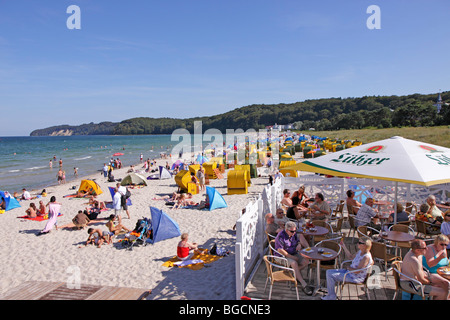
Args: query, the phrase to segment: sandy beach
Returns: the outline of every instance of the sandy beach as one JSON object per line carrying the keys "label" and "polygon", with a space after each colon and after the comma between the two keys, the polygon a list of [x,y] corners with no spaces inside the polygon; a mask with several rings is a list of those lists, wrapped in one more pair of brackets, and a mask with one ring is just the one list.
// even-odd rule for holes
{"label": "sandy beach", "polygon": [[[169,268],[161,265],[176,254],[176,248],[179,237],[127,250],[117,241],[123,236],[117,237],[111,245],[106,244],[99,248],[92,246],[79,248],[88,237],[87,228],[80,230],[54,229],[48,234],[36,236],[38,232],[44,228],[46,221],[34,221],[17,218],[25,215],[30,202],[38,204],[40,199],[20,201],[21,208],[17,208],[0,215],[0,220],[3,230],[0,240],[1,263],[0,296],[5,296],[9,290],[27,281],[67,282],[73,275],[74,270],[79,270],[81,284],[140,288],[153,291],[146,299],[182,299],[201,300],[206,299],[231,300],[235,299],[235,264],[234,257],[235,235],[233,228],[242,211],[250,200],[259,194],[268,182],[268,177],[254,178],[248,194],[242,195],[227,195],[226,174],[224,179],[210,179],[210,184],[223,196],[229,207],[212,211],[191,209],[172,209],[162,200],[152,200],[153,198],[171,194],[178,189],[174,179],[160,180],[147,180],[148,186],[141,188],[132,189],[132,204],[129,208],[131,219],[128,219],[126,213],[122,214],[122,222],[128,229],[133,229],[138,219],[144,217],[150,218],[150,206],[161,209],[178,223],[181,232],[189,232],[189,241],[198,243],[200,247],[210,249],[214,242],[230,251],[230,255],[209,264],[199,270],[174,267]],[[62,216],[58,217],[58,226],[70,223],[78,211],[87,208],[88,199],[78,198],[64,198],[65,195],[74,194],[78,188],[82,179],[95,179],[104,193],[98,196],[99,201],[112,201],[108,186],[112,187],[116,184],[109,182],[99,173],[60,185],[47,188],[48,195],[43,199],[46,204],[53,195],[62,205],[61,211]],[[113,171],[116,179],[125,178],[130,164],[124,164],[124,168]],[[204,199],[205,191],[193,196],[193,200],[199,202]],[[105,221],[98,221],[92,225],[106,231]],[[100,214],[98,218],[106,218],[115,211],[111,209]],[[159,159],[157,165],[165,165],[167,159]],[[142,163],[134,167],[138,170],[144,170]],[[33,196],[42,190],[35,190],[30,192]],[[71,186],[78,186],[75,191]]]}

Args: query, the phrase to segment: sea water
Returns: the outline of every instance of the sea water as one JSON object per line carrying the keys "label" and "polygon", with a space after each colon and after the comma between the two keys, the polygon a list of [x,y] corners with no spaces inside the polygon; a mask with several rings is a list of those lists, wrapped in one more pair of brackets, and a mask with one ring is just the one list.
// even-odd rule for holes
{"label": "sea water", "polygon": [[[111,158],[120,158],[124,167],[140,163],[140,154],[143,153],[143,160],[160,158],[161,153],[170,154],[173,148],[179,141],[171,141],[171,135],[139,135],[137,136],[95,136],[35,137],[0,137],[0,190],[12,193],[16,191],[20,193],[23,187],[29,190],[38,190],[58,183],[56,176],[59,169],[59,160],[62,159],[67,183],[74,179],[74,168],[78,168],[78,177],[88,176],[96,173],[100,174],[104,163],[108,163]],[[123,155],[112,157],[116,153],[123,153]],[[49,164],[51,159],[53,163],[52,169]],[[179,155],[174,155],[174,162]],[[170,165],[172,159],[167,159]]]}

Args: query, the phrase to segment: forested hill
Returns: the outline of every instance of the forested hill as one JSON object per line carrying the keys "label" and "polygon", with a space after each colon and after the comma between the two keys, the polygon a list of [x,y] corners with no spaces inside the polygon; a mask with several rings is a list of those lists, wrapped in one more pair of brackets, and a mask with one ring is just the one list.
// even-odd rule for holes
{"label": "forested hill", "polygon": [[184,128],[193,133],[194,121],[202,121],[202,129],[216,128],[225,134],[226,129],[241,129],[246,130],[251,128],[257,130],[273,124],[295,124],[296,129],[303,130],[311,128],[318,130],[360,129],[368,127],[385,128],[401,126],[423,126],[450,125],[450,90],[441,94],[444,103],[439,114],[435,105],[437,98],[437,94],[422,95],[418,94],[403,96],[367,96],[359,98],[334,98],[310,100],[288,104],[260,105],[252,105],[243,107],[221,114],[209,117],[202,117],[183,119],[142,117],[125,120],[119,123],[105,122],[97,124],[91,123],[78,126],[61,125],[33,131],[30,136],[65,135],[98,135],[171,134],[175,129]]}

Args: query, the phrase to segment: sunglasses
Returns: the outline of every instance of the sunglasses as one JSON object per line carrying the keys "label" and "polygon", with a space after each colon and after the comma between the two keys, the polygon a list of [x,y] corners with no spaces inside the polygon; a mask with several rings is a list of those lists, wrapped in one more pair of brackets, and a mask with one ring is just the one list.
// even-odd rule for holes
{"label": "sunglasses", "polygon": [[363,242],[358,242],[358,244],[366,245],[365,244],[367,243]]}
{"label": "sunglasses", "polygon": [[445,243],[440,243],[439,246],[447,247],[449,245]]}
{"label": "sunglasses", "polygon": [[291,233],[295,233],[297,231],[295,230],[286,230]]}
{"label": "sunglasses", "polygon": [[428,248],[426,247],[422,248],[417,248],[417,250],[426,250]]}

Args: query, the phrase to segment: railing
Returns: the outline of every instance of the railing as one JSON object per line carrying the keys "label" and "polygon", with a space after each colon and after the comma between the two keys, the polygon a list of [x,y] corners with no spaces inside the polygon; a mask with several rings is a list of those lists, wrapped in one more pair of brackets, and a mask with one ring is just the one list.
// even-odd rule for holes
{"label": "railing", "polygon": [[409,202],[413,202],[419,205],[426,202],[426,198],[430,195],[434,195],[437,202],[447,202],[450,195],[450,184],[443,184],[427,187],[405,183],[398,183],[391,181],[366,179],[352,178],[327,178],[323,176],[315,175],[309,175],[296,178],[283,178],[282,189],[297,190],[301,184],[305,186],[305,194],[311,197],[317,192],[321,192],[324,196],[326,201],[333,205],[347,198],[346,191],[350,189],[356,190],[355,199],[363,204],[366,197],[372,197],[377,200],[389,201],[393,203],[395,199],[395,194],[397,189],[397,201],[402,203]]}
{"label": "railing", "polygon": [[264,252],[265,238],[265,224],[264,217],[266,213],[274,212],[281,200],[281,179],[276,179],[273,186],[267,185],[257,199],[246,206],[244,215],[236,222],[235,266],[236,274],[236,298],[240,299],[244,291],[247,282],[254,268],[260,261]]}

